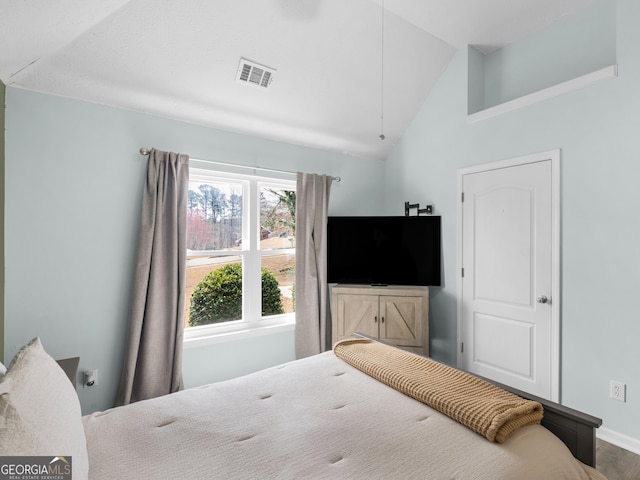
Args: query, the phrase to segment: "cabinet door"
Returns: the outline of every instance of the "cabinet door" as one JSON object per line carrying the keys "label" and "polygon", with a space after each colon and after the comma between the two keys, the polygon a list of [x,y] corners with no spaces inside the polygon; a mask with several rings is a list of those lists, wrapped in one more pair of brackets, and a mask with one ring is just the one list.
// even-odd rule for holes
{"label": "cabinet door", "polygon": [[399,296],[380,296],[380,339],[390,343],[402,346],[413,346],[420,347],[423,343],[423,302],[421,297]]}
{"label": "cabinet door", "polygon": [[378,337],[378,296],[374,295],[361,295],[339,294],[337,297],[337,320],[334,325],[337,330],[334,334],[335,341],[351,337],[354,332],[359,332],[372,337]]}

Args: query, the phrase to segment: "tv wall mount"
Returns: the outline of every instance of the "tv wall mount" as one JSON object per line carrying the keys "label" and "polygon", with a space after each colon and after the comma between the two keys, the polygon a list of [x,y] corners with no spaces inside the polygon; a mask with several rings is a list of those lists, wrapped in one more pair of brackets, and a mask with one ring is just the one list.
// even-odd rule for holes
{"label": "tv wall mount", "polygon": [[406,203],[405,201],[405,216],[410,216],[410,215],[411,210],[417,210],[417,215],[425,214],[429,215],[433,213],[433,206],[431,205],[427,205],[422,210],[419,206],[419,203],[415,203],[413,204],[407,201]]}

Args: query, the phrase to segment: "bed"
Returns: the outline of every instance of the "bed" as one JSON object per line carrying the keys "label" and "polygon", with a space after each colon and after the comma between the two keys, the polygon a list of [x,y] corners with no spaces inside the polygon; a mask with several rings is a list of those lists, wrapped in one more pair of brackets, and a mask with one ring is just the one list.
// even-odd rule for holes
{"label": "bed", "polygon": [[[537,403],[518,399],[526,413],[522,425],[501,434],[492,420],[489,437],[440,412],[441,405],[430,406],[384,382],[431,394],[402,372],[387,372],[386,362],[362,368],[358,354],[347,345],[322,354],[277,366],[240,378],[191,389],[81,417],[76,393],[58,365],[48,356],[37,338],[20,352],[0,382],[0,409],[3,413],[0,456],[25,454],[64,455],[73,461],[73,479],[237,479],[325,479],[533,479],[604,479],[596,470],[576,459],[562,440],[535,421]],[[394,362],[415,361],[416,356],[382,344]],[[574,431],[573,420],[560,409],[561,427]],[[364,344],[381,345],[366,339],[353,342],[368,355],[372,354]],[[367,369],[383,372],[385,378],[375,379]],[[457,387],[443,387],[454,393]],[[454,407],[454,417],[461,409]]]}

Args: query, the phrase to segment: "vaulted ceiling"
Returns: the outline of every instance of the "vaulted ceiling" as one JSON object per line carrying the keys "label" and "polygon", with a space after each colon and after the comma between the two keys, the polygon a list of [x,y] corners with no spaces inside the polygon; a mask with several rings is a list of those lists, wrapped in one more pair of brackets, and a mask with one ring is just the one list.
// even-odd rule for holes
{"label": "vaulted ceiling", "polygon": [[[587,5],[593,0],[118,0],[3,0],[0,4],[0,78],[6,85],[96,102],[231,131],[373,159],[384,159],[406,128],[457,50],[469,44],[490,52]],[[236,79],[241,57],[274,69],[268,89],[252,86]]]}

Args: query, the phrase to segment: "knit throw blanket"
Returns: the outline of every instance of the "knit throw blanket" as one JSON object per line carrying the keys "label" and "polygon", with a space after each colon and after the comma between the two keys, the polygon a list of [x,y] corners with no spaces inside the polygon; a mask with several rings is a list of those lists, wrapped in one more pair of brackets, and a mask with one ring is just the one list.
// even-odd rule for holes
{"label": "knit throw blanket", "polygon": [[338,342],[334,347],[335,355],[377,380],[443,413],[491,441],[502,443],[521,426],[541,423],[544,408],[537,402],[526,400],[474,376],[424,357],[367,339],[350,339]]}

